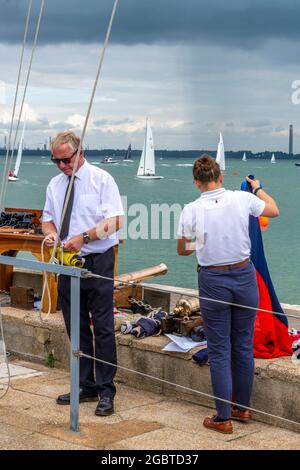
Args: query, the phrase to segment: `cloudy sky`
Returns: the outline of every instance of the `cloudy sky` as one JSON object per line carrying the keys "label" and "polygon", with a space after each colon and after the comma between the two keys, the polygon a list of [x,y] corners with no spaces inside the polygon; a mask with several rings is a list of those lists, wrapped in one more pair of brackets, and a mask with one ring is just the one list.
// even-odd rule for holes
{"label": "cloudy sky", "polygon": [[[288,125],[295,124],[295,152],[300,153],[300,105],[292,103],[292,83],[300,78],[300,4],[299,0],[160,0],[120,0],[90,119],[85,143],[98,148],[126,148],[130,141],[134,149],[142,147],[145,118],[149,116],[153,131],[156,148],[177,149],[216,149],[219,131],[223,132],[225,148],[229,150],[249,149],[254,151],[273,150],[288,150]],[[77,133],[81,132],[91,94],[104,37],[114,0],[63,0],[46,0],[26,101],[28,120],[26,145],[40,145],[59,130],[72,129]],[[24,32],[28,0],[0,0],[0,147],[8,130]],[[40,1],[34,0],[28,44],[24,64],[28,65]],[[21,79],[25,84],[25,67]]]}

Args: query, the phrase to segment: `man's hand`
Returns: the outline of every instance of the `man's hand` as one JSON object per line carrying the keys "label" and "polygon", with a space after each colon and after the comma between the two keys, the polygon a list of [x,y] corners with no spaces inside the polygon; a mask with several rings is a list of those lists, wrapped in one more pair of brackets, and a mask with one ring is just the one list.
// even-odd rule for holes
{"label": "man's hand", "polygon": [[57,232],[51,232],[53,233],[49,233],[45,238],[45,244],[49,247],[54,246],[55,243],[58,237],[58,236]]}
{"label": "man's hand", "polygon": [[81,248],[82,247],[84,243],[82,234],[80,234],[69,239],[64,245],[64,249],[65,251],[76,252],[80,252]]}

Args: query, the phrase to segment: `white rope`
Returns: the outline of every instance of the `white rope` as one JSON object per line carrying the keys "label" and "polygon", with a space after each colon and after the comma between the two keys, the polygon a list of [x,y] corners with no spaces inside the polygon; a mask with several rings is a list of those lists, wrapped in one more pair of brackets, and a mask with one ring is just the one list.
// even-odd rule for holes
{"label": "white rope", "polygon": [[[198,295],[182,293],[180,290],[172,289],[171,293],[178,294],[185,297],[195,298],[209,301],[241,308],[253,310],[260,312],[286,317],[296,318],[296,319],[300,320],[300,316],[282,313],[283,312],[277,312],[265,309],[262,309],[245,305],[228,302],[201,296]],[[125,285],[136,287],[137,282],[127,281],[123,281],[117,277],[113,278],[95,274],[89,271],[84,277],[91,277],[113,281],[111,282],[117,281]],[[155,287],[155,288],[151,286],[151,290],[164,293],[167,292],[165,289],[160,289]],[[140,285],[144,288],[149,288],[148,284],[141,283]]]}
{"label": "white rope", "polygon": [[4,197],[5,193],[4,191],[5,183],[7,178],[8,164],[8,158],[11,146],[11,140],[14,120],[15,114],[16,105],[18,93],[20,79],[23,61],[24,52],[26,43],[28,28],[32,4],[32,0],[29,1],[27,16],[22,47],[19,68],[17,82],[14,99],[12,116],[11,119],[7,148],[3,174],[2,179],[1,189],[0,196],[0,210],[4,210]]}
{"label": "white rope", "polygon": [[134,373],[138,375],[158,381],[162,383],[180,388],[187,391],[191,392],[210,398],[245,409],[273,418],[298,426],[300,430],[300,423],[295,421],[272,414],[250,407],[245,406],[238,403],[223,399],[207,393],[198,391],[191,388],[174,383],[164,379],[157,378],[157,377],[122,366],[108,362],[86,354],[79,350],[78,354],[80,357],[84,357],[108,365],[130,372]]}
{"label": "white rope", "polygon": [[[48,279],[48,275],[47,275],[46,271],[42,271],[43,285],[43,287],[41,299],[41,303],[39,311],[39,317],[41,322],[46,322],[51,312],[51,296]],[[44,318],[43,319],[42,313],[42,309],[45,293],[46,292],[47,292],[48,302],[48,311]],[[44,246],[47,239],[47,237],[43,239],[41,247],[41,259],[44,264]],[[53,273],[49,273],[49,275],[53,275]]]}
{"label": "white rope", "polygon": [[[46,272],[47,271],[42,271],[43,279],[43,287],[39,312],[39,317],[41,322],[46,322],[51,312],[52,303],[51,298],[51,294],[48,280],[48,276]],[[55,257],[55,252],[52,263],[56,262],[56,264],[60,264],[63,265],[64,253],[63,245],[62,244],[59,248],[60,252],[61,250],[60,259],[56,260]],[[48,299],[48,311],[45,316],[44,318],[42,315],[42,310],[45,293],[47,293]],[[45,237],[42,243],[41,248],[41,259],[43,263],[44,261],[44,247],[46,240],[47,242],[47,237]],[[52,273],[49,273],[50,276],[56,274]]]}
{"label": "white rope", "polygon": [[[114,18],[118,3],[119,0],[115,0],[112,11],[103,47],[101,52],[100,59],[92,92],[82,132],[80,139],[80,144],[74,161],[74,165],[71,177],[71,179],[66,196],[60,220],[58,234],[60,234],[62,226],[65,216],[72,188],[74,183],[75,175],[78,165],[81,148],[83,148],[83,143],[89,118],[98,82],[104,58],[105,53],[109,40]],[[58,243],[58,238],[55,240],[53,253],[55,253]],[[49,261],[52,262],[54,254]]]}
{"label": "white rope", "polygon": [[[46,0],[41,0],[40,11],[36,28],[35,36],[33,44],[32,49],[26,80],[22,98],[16,129],[13,144],[11,150],[11,154],[9,162],[9,168],[11,168],[13,160],[14,152],[15,147],[18,133],[22,114],[24,103],[28,85],[30,75],[31,71],[34,54],[36,47],[37,41],[40,25],[42,15],[44,6],[44,1]],[[4,186],[3,191],[3,198],[4,200],[7,188],[8,181],[8,177],[6,177]]]}

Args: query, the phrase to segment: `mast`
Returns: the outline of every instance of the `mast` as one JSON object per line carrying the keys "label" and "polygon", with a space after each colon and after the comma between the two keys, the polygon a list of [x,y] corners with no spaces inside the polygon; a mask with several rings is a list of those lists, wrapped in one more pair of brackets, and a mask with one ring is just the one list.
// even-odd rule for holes
{"label": "mast", "polygon": [[147,142],[148,123],[148,118],[147,116],[146,121],[145,134],[144,149],[144,153],[143,158],[144,156],[143,167],[143,173],[145,176],[145,170],[146,158]]}
{"label": "mast", "polygon": [[18,175],[19,170],[21,162],[23,147],[24,134],[25,130],[26,122],[26,117],[25,115],[24,120],[23,127],[21,137],[19,144],[18,152],[15,164],[15,169],[14,167],[13,175],[17,177]]}

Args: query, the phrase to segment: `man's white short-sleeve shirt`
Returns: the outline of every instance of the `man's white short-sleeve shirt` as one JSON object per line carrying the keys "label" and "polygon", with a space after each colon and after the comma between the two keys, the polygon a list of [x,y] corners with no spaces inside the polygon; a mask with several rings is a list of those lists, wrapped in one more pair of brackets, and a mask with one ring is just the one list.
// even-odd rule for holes
{"label": "man's white short-sleeve shirt", "polygon": [[[74,187],[74,199],[70,223],[68,239],[72,237],[80,234],[94,227],[103,220],[113,217],[124,215],[120,194],[117,186],[112,176],[108,172],[89,164],[86,160],[75,174]],[[67,176],[62,173],[57,176],[52,178],[47,188],[46,200],[43,215],[43,222],[53,222],[58,231],[66,192],[69,181]],[[108,238],[94,241],[82,246],[82,254],[97,253],[102,253],[118,243],[118,236],[116,232]]]}

